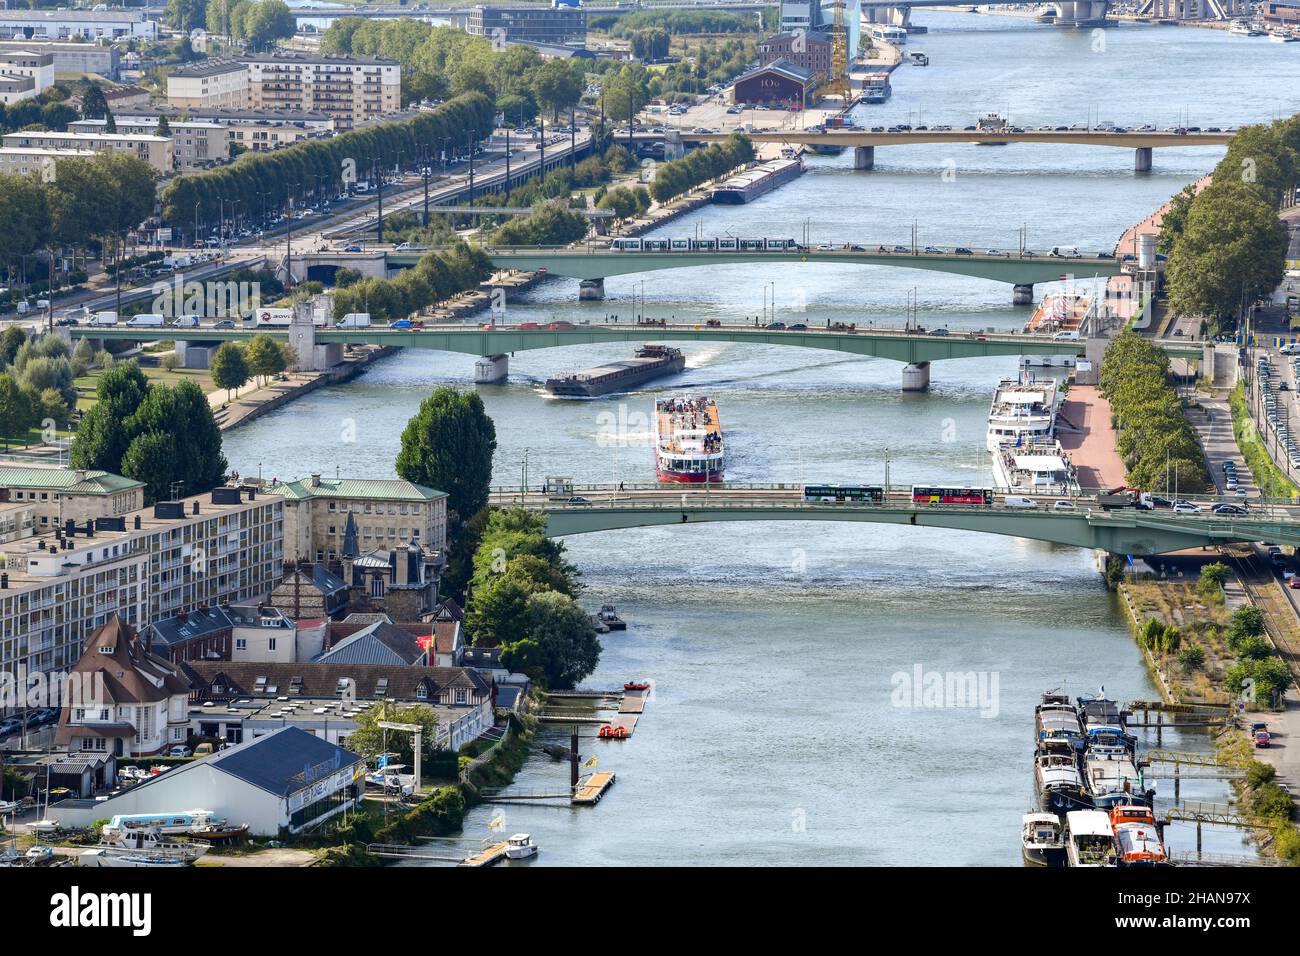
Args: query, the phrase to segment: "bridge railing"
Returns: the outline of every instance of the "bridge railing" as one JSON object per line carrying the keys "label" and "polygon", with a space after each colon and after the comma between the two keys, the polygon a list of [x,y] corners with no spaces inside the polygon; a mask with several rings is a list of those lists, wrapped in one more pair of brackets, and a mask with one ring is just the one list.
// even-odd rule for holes
{"label": "bridge railing", "polygon": [[[733,509],[891,510],[982,511],[1032,516],[1105,518],[1112,523],[1126,519],[1203,531],[1207,530],[1247,540],[1261,540],[1273,532],[1300,527],[1300,504],[1290,500],[1250,500],[1246,515],[1218,514],[1211,509],[1216,504],[1241,506],[1241,499],[1200,496],[1179,498],[1202,507],[1199,513],[1176,512],[1169,508],[1137,509],[1130,507],[1104,508],[1097,499],[1095,489],[1082,489],[1077,494],[1034,495],[1037,507],[1006,505],[1006,499],[1027,496],[998,491],[990,504],[927,503],[911,500],[911,486],[892,486],[881,501],[825,501],[803,498],[804,485],[788,483],[754,484],[676,484],[628,483],[617,485],[575,485],[563,493],[548,493],[544,488],[493,487],[497,505],[515,505],[552,510],[586,510],[596,507],[654,510],[718,507]],[[1053,502],[1068,501],[1074,508],[1055,510]],[[636,497],[650,491],[661,493],[657,498]]]}

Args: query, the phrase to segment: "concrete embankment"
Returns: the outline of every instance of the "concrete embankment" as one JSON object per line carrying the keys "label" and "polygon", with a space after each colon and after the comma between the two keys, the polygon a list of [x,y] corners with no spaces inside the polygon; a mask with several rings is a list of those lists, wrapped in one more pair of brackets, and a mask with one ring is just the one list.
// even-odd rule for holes
{"label": "concrete embankment", "polygon": [[251,392],[216,411],[214,417],[220,429],[226,431],[255,420],[268,413],[277,409],[302,396],[320,388],[350,380],[359,374],[372,363],[399,350],[395,347],[363,346],[358,354],[331,368],[319,373],[292,373],[286,381],[278,381]]}

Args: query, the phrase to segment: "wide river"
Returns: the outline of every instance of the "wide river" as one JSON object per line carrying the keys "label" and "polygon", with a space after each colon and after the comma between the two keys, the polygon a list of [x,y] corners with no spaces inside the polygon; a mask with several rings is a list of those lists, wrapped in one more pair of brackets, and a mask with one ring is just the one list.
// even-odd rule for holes
{"label": "wide river", "polygon": [[[505,832],[530,831],[544,848],[535,864],[1019,864],[1019,818],[1032,804],[1032,708],[1042,690],[1059,686],[1076,695],[1104,688],[1120,701],[1157,697],[1113,597],[1103,588],[1090,552],[980,534],[847,523],[733,523],[604,533],[568,540],[569,555],[582,571],[588,607],[612,602],[632,626],[603,638],[603,660],[586,684],[608,688],[638,676],[655,680],[655,694],[631,741],[583,743],[619,781],[600,807],[581,811],[549,806],[478,807],[467,819],[466,844],[489,835],[489,819],[503,811]],[[687,344],[688,370],[674,382],[594,402],[550,401],[539,388],[546,376],[630,354],[618,345],[528,352],[512,356],[509,384],[479,389],[498,429],[497,483],[518,483],[527,454],[530,482],[561,474],[580,481],[653,480],[647,418],[654,394],[707,392],[720,404],[729,453],[728,479],[740,481],[881,481],[889,448],[892,481],[989,482],[984,423],[995,382],[1015,372],[1014,360],[954,360],[934,365],[930,392],[904,395],[897,363],[792,348]],[[1097,36],[1009,18],[918,11],[931,32],[911,44],[928,52],[932,66],[899,68],[890,103],[858,109],[863,122],[966,125],[983,112],[998,111],[1023,126],[1109,120],[1121,125],[1240,125],[1300,111],[1300,48],[1208,30],[1125,26]],[[664,232],[811,237],[811,241],[909,242],[914,223],[922,243],[1014,248],[1023,225],[1031,249],[1066,243],[1099,250],[1216,162],[1220,149],[1157,149],[1152,173],[1135,175],[1131,150],[1023,145],[881,148],[874,172],[853,172],[851,155],[811,158],[809,174],[745,207],[706,207]],[[1016,329],[1027,317],[1004,285],[899,269],[788,265],[757,271],[741,266],[665,272],[607,280],[607,302],[578,304],[574,281],[556,280],[509,304],[510,321],[630,319],[642,295],[649,315],[701,320],[759,315],[769,294],[782,321],[900,323],[911,294],[925,323]],[[353,383],[318,392],[227,436],[226,454],[235,469],[288,479],[316,470],[348,476],[392,476],[401,427],[434,385],[472,386],[472,361],[465,356],[412,351],[382,362]],[[989,708],[911,706],[893,690],[919,666],[924,673],[976,672],[997,686]],[[567,783],[567,768],[538,753],[520,773],[517,788],[552,790]],[[1206,849],[1241,852],[1236,833],[1209,836]],[[1184,796],[1223,799],[1221,783],[1187,785]],[[1203,737],[1167,738],[1166,746],[1204,748]],[[1192,846],[1187,832],[1170,831],[1174,847]]]}

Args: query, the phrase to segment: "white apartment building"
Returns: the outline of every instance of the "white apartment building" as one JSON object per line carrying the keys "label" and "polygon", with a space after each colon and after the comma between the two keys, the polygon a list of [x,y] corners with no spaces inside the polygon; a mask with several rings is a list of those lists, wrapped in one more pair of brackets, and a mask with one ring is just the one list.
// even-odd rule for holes
{"label": "white apartment building", "polygon": [[248,66],[249,106],[254,109],[295,110],[326,114],[334,118],[340,129],[349,129],[375,117],[397,112],[401,107],[401,66],[394,60],[370,57],[340,57],[300,52],[278,52],[274,54],[251,55],[240,58]]}
{"label": "white apartment building", "polygon": [[4,146],[25,149],[40,149],[120,153],[128,153],[146,161],[159,173],[170,173],[173,169],[173,145],[171,139],[154,135],[119,133],[93,133],[27,130],[5,134],[0,141]]}
{"label": "white apartment building", "polygon": [[211,60],[177,69],[167,76],[167,105],[183,109],[206,108],[224,108],[243,109],[249,106],[249,72],[246,63],[233,60]]}
{"label": "white apartment building", "polygon": [[24,175],[40,173],[48,168],[49,164],[68,159],[90,159],[97,155],[95,151],[87,149],[55,149],[40,147],[24,147],[0,146],[0,173]]}
{"label": "white apartment building", "polygon": [[[230,156],[230,139],[224,126],[214,121],[168,119],[170,133],[166,138],[171,139],[173,160],[177,168],[185,170],[205,167],[216,163],[229,161]],[[158,136],[159,117],[123,119],[115,114],[114,119],[118,133],[133,136]],[[104,119],[84,119],[67,124],[69,132],[82,133],[102,133],[108,122]]]}
{"label": "white apartment building", "polygon": [[6,50],[0,53],[0,99],[6,106],[40,94],[54,84],[54,58],[51,53],[32,50]]}
{"label": "white apartment building", "polygon": [[114,614],[136,628],[195,607],[258,600],[269,592],[283,571],[283,499],[224,487],[210,493],[94,521],[0,544],[0,671],[33,673],[68,668],[78,659],[88,637]]}

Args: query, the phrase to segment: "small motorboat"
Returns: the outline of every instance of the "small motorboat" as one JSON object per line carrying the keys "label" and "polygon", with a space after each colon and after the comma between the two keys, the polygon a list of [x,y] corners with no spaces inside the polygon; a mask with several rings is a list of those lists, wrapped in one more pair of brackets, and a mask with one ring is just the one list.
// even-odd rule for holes
{"label": "small motorboat", "polygon": [[625,691],[645,691],[649,689],[650,685],[648,682],[642,681],[633,681],[631,682],[626,682],[623,686]]}
{"label": "small motorboat", "polygon": [[210,824],[205,826],[196,827],[186,832],[187,836],[210,843],[225,842],[230,842],[246,838],[248,831],[248,824],[242,824],[237,826],[227,825]]}
{"label": "small motorboat", "polygon": [[205,843],[191,843],[184,840],[172,840],[157,830],[124,830],[109,837],[105,837],[99,847],[110,855],[129,856],[164,857],[179,859],[191,864],[211,848]]}
{"label": "small motorboat", "polygon": [[1036,866],[1060,867],[1066,864],[1066,847],[1061,820],[1055,813],[1031,812],[1022,816],[1022,831],[1021,835],[1022,855],[1026,864]]}
{"label": "small motorboat", "polygon": [[35,833],[48,834],[60,832],[62,826],[57,820],[43,819],[34,823],[28,825],[28,829]]}
{"label": "small motorboat", "polygon": [[54,858],[54,852],[51,847],[43,845],[35,845],[28,849],[24,855],[25,865],[35,866],[49,864]]}
{"label": "small motorboat", "polygon": [[513,860],[527,859],[536,856],[539,851],[538,845],[532,838],[530,834],[520,833],[511,836],[507,841],[506,854],[507,858]]}

